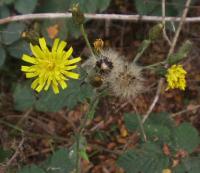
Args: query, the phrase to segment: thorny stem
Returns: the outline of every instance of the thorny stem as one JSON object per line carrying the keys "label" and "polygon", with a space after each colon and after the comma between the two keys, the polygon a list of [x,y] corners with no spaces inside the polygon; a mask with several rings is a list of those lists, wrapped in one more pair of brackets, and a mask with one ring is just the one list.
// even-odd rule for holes
{"label": "thorny stem", "polygon": [[91,46],[89,41],[88,38],[87,34],[84,28],[84,26],[82,23],[80,26],[80,30],[82,34],[88,48],[89,48],[90,52],[91,53],[93,57],[95,57],[94,54],[94,53]]}

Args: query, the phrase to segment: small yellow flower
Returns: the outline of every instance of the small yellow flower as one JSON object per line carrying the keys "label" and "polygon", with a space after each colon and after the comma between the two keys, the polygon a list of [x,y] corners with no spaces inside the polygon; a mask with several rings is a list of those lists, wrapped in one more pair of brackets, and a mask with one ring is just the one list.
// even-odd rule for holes
{"label": "small yellow flower", "polygon": [[65,48],[67,44],[65,41],[61,41],[57,38],[54,42],[51,50],[47,47],[46,42],[44,38],[40,38],[39,41],[39,46],[30,44],[30,47],[33,54],[33,56],[31,56],[24,54],[21,59],[33,65],[28,66],[21,66],[21,71],[25,72],[26,76],[26,78],[35,78],[30,87],[38,92],[39,92],[43,90],[48,90],[50,86],[51,85],[55,94],[59,93],[59,84],[63,90],[64,89],[68,87],[66,82],[69,76],[69,78],[78,79],[80,75],[70,71],[77,68],[77,65],[73,65],[76,63],[80,61],[82,59],[79,57],[71,59],[70,58],[71,56],[73,51],[73,47],[69,48],[69,50],[65,51],[64,48]]}
{"label": "small yellow flower", "polygon": [[94,43],[93,44],[96,51],[99,51],[103,49],[104,45],[104,41],[101,39],[96,39]]}
{"label": "small yellow flower", "polygon": [[182,65],[172,65],[167,71],[166,77],[168,85],[166,89],[166,90],[178,88],[181,90],[185,90],[186,86],[186,81],[185,77],[187,73],[183,68]]}
{"label": "small yellow flower", "polygon": [[163,168],[162,173],[171,173],[173,172],[169,169],[164,169]]}

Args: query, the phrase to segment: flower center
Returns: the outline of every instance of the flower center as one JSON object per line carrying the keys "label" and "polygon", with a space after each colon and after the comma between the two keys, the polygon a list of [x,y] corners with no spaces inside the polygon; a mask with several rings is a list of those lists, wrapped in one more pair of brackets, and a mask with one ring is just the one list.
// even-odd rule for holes
{"label": "flower center", "polygon": [[50,71],[53,71],[55,67],[55,62],[51,61],[48,61],[47,64],[46,68]]}

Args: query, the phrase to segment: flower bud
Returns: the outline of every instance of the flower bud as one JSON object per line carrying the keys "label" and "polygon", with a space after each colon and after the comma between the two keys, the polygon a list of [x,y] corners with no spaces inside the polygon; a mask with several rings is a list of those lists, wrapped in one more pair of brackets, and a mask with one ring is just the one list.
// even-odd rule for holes
{"label": "flower bud", "polygon": [[85,19],[84,14],[80,9],[80,7],[78,3],[73,5],[71,10],[72,12],[72,17],[75,23],[77,23],[79,25],[83,24]]}

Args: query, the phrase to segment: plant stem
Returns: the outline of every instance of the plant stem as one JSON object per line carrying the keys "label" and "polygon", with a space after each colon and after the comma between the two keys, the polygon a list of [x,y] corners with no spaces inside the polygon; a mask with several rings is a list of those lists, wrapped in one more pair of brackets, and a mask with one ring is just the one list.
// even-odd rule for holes
{"label": "plant stem", "polygon": [[147,138],[144,130],[143,124],[141,118],[139,114],[135,114],[137,115],[138,123],[139,121],[140,131],[141,131],[144,142],[147,142]]}
{"label": "plant stem", "polygon": [[95,107],[96,109],[97,104],[95,104],[99,96],[100,95],[95,95],[97,96],[94,96],[90,103],[89,109],[85,116],[84,117],[80,125],[80,127],[76,135],[76,153],[77,151],[76,156],[76,173],[81,173],[81,164],[80,160],[81,162],[80,153],[80,140],[84,130],[87,124],[87,121],[91,119],[90,116],[91,112],[94,111]]}
{"label": "plant stem", "polygon": [[80,26],[80,30],[85,41],[87,46],[89,49],[93,57],[95,57],[94,54],[94,53],[91,46],[89,41],[88,38],[87,34],[84,28],[84,26],[82,23]]}
{"label": "plant stem", "polygon": [[148,47],[150,46],[151,42],[151,40],[145,40],[141,43],[141,47],[140,45],[139,50],[135,57],[133,61],[133,63],[136,63],[143,54]]}
{"label": "plant stem", "polygon": [[149,65],[143,67],[143,69],[150,69],[160,65],[162,65],[166,63],[166,61],[163,61],[159,62]]}

